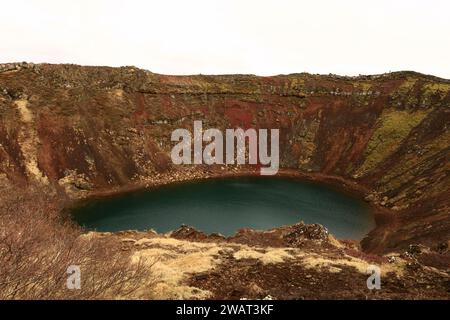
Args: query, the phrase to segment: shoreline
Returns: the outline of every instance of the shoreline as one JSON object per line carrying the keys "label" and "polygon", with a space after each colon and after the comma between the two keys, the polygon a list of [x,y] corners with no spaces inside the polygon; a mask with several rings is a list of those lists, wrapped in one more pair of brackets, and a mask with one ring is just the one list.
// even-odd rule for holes
{"label": "shoreline", "polygon": [[[266,177],[260,175],[258,170],[253,167],[246,166],[241,168],[234,167],[230,170],[224,170],[215,166],[214,168],[202,166],[185,167],[180,170],[173,170],[166,173],[158,174],[153,179],[144,180],[134,183],[129,183],[125,185],[108,189],[104,188],[92,191],[89,191],[79,198],[70,198],[69,202],[64,207],[63,211],[70,211],[70,209],[90,200],[114,197],[129,193],[168,185],[197,182],[212,179],[247,177]],[[296,169],[280,168],[277,174],[269,177],[276,178],[287,178],[298,179],[314,183],[324,184],[338,191],[363,201],[367,204],[375,222],[375,226],[362,239],[340,239],[354,241],[359,244],[365,239],[374,231],[390,222],[394,221],[392,211],[377,204],[370,200],[364,198],[371,192],[370,188],[357,182],[342,177],[317,173],[310,173],[300,172]],[[233,236],[225,238],[232,238]]]}

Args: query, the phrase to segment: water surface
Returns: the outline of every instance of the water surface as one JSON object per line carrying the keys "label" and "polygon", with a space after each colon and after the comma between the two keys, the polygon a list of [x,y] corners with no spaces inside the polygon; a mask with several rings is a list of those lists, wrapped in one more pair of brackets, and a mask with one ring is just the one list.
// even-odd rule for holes
{"label": "water surface", "polygon": [[176,229],[182,224],[186,224],[208,233],[217,232],[228,236],[234,234],[238,229],[246,227],[263,230],[283,225],[292,224],[302,221],[309,223],[319,223],[325,226],[338,238],[360,239],[374,227],[374,218],[365,202],[325,185],[288,178],[262,177],[240,177],[236,178],[215,179],[170,185],[137,191],[108,198],[90,200],[75,208],[72,212],[75,220],[83,226],[100,231],[114,231],[134,229],[139,230],[154,229],[159,232],[165,232]]}

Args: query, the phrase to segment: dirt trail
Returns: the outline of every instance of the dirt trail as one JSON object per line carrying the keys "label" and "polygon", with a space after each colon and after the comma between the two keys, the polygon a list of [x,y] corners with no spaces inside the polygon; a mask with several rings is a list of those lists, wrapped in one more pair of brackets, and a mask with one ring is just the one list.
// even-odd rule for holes
{"label": "dirt trail", "polygon": [[20,130],[18,139],[21,150],[25,160],[25,165],[28,177],[41,183],[48,184],[48,179],[41,171],[38,166],[37,155],[38,151],[37,148],[39,144],[39,138],[36,131],[36,127],[34,124],[34,115],[28,107],[28,101],[24,99],[14,101],[14,104],[19,112],[22,125]]}

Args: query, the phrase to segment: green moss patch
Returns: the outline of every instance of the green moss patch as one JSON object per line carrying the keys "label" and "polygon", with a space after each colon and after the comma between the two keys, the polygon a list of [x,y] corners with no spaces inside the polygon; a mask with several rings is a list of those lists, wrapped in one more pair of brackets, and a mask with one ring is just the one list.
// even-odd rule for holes
{"label": "green moss patch", "polygon": [[363,164],[358,170],[356,174],[358,177],[366,174],[380,164],[385,159],[395,151],[400,144],[409,134],[412,129],[420,123],[431,110],[420,110],[412,112],[387,109],[381,115],[377,122],[375,131],[368,143],[365,152],[365,160]]}

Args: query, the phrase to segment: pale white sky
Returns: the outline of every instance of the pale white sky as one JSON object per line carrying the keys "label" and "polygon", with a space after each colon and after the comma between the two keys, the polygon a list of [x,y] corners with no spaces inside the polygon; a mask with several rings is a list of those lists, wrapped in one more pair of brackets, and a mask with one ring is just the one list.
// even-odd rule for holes
{"label": "pale white sky", "polygon": [[323,73],[334,73],[348,75],[384,73],[388,71],[411,70],[450,78],[450,1],[442,0],[342,0],[338,1],[314,0],[304,1],[296,0],[163,0],[159,1],[79,0],[16,0],[2,2],[0,6],[0,62],[20,61],[120,66],[131,65],[166,74],[199,74],[249,73],[263,75],[300,72]]}

